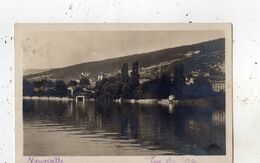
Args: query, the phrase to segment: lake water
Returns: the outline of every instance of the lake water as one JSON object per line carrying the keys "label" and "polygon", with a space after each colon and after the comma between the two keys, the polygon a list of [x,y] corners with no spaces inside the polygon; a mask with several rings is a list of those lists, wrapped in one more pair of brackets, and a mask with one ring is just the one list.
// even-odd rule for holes
{"label": "lake water", "polygon": [[201,105],[203,106],[175,105],[145,104],[105,104],[101,105],[93,102],[78,103],[72,102],[50,101],[24,100],[23,105],[24,133],[24,155],[35,155],[46,156],[50,155],[61,156],[65,156],[120,155],[118,156],[127,155],[206,155],[210,154],[217,155],[221,155],[225,154],[225,115],[224,106],[214,104]]}

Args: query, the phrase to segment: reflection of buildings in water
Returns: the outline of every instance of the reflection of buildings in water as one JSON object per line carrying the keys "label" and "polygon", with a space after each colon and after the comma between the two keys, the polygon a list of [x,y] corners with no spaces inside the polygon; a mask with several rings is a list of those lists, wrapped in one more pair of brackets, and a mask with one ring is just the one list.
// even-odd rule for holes
{"label": "reflection of buildings in water", "polygon": [[[219,148],[218,151],[221,155],[225,153],[225,127],[224,114],[223,110],[221,111],[216,111],[209,108],[208,109],[204,108],[195,109],[189,108],[187,112],[184,111],[184,108],[176,108],[176,116],[174,121],[176,133],[180,138],[181,144],[190,145],[187,148],[183,147],[182,150],[186,151],[186,150],[195,152],[203,150],[197,153],[203,152],[207,154],[206,148],[211,144],[217,144]],[[216,121],[220,124],[216,127]],[[213,119],[214,116],[214,121]]]}
{"label": "reflection of buildings in water", "polygon": [[157,126],[161,126],[160,121],[159,121],[155,124],[152,123],[152,118],[146,115],[144,115],[140,114],[138,119],[139,121],[139,130],[138,135],[139,133],[138,141],[140,144],[140,145],[144,147],[153,145],[157,145],[157,144],[153,142],[157,142],[156,140],[161,138],[161,131],[160,133],[161,128]]}
{"label": "reflection of buildings in water", "polygon": [[[86,113],[88,117],[88,119],[87,119],[89,124],[92,126],[97,126],[98,123],[95,122],[97,122],[96,119],[97,118],[95,112],[94,108],[90,107],[87,109],[87,113]],[[89,106],[91,105],[90,103]]]}
{"label": "reflection of buildings in water", "polygon": [[78,108],[80,108],[81,109],[85,107],[85,102],[76,102],[77,109]]}
{"label": "reflection of buildings in water", "polygon": [[121,136],[125,136],[127,138],[135,138],[135,140],[138,136],[139,129],[138,112],[139,111],[127,105],[123,105],[122,108],[119,109],[122,111],[118,112],[117,113],[119,118],[120,116],[120,134]]}
{"label": "reflection of buildings in water", "polygon": [[[192,136],[191,140],[196,140],[196,139],[198,140],[202,138],[202,136],[205,137],[210,136],[208,135],[210,132],[210,123],[201,123],[201,122],[197,120],[192,118],[188,118],[185,122],[185,126],[183,132],[184,135],[187,135],[188,138],[191,134]],[[203,132],[203,136],[202,134]]]}
{"label": "reflection of buildings in water", "polygon": [[98,128],[102,129],[102,118],[101,114],[97,114],[99,115],[96,115],[96,123]]}
{"label": "reflection of buildings in water", "polygon": [[78,109],[78,105],[76,103],[75,116],[76,121],[80,120],[79,119]]}
{"label": "reflection of buildings in water", "polygon": [[67,109],[68,113],[68,117],[74,116],[73,115],[73,109],[74,105],[73,107],[73,102],[69,101],[71,102],[68,102]]}
{"label": "reflection of buildings in water", "polygon": [[[148,109],[146,105],[139,115],[139,123],[140,129],[139,136],[138,140],[142,146],[146,146],[165,149],[169,150],[173,150],[173,144],[179,143],[179,139],[176,135],[177,132],[175,127],[174,120],[174,114],[169,114],[168,106],[158,105],[154,105],[149,107]],[[174,113],[174,108],[173,111]]]}
{"label": "reflection of buildings in water", "polygon": [[175,104],[169,104],[169,113],[173,113],[175,106]]}
{"label": "reflection of buildings in water", "polygon": [[192,130],[195,130],[196,128],[196,124],[195,126],[194,120],[190,119],[188,120],[187,120],[185,125],[187,129],[188,128]]}
{"label": "reflection of buildings in water", "polygon": [[76,120],[84,121],[86,110],[85,109],[86,105],[85,102],[78,102],[74,103],[76,104],[75,113],[76,111]]}
{"label": "reflection of buildings in water", "polygon": [[215,126],[224,126],[225,124],[225,114],[224,110],[217,110],[213,112],[212,117],[212,124]]}

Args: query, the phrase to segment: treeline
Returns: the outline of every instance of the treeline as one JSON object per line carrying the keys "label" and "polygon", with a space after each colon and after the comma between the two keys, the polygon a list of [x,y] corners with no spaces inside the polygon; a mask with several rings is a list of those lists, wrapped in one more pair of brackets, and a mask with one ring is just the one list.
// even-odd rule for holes
{"label": "treeline", "polygon": [[174,95],[176,99],[193,98],[201,98],[201,97],[213,95],[213,91],[210,84],[208,80],[203,77],[197,77],[191,85],[186,85],[186,80],[184,74],[184,64],[179,64],[175,65],[174,70],[174,75],[172,76],[166,73],[162,73],[161,75],[147,81],[141,84],[140,82],[139,65],[137,61],[132,64],[132,70],[130,76],[128,73],[128,64],[124,63],[121,69],[121,73],[115,76],[101,80],[96,83],[95,94],[95,98],[99,101],[109,101],[120,98],[123,99],[167,99],[170,95]]}
{"label": "treeline", "polygon": [[75,80],[70,80],[67,85],[63,80],[58,80],[54,81],[45,79],[40,79],[32,81],[27,80],[23,80],[23,95],[26,96],[38,96],[57,97],[74,97],[78,95],[82,95],[89,96],[89,98],[93,97],[94,93],[89,93],[90,82],[88,78],[84,77],[81,77],[79,82]]}
{"label": "treeline", "polygon": [[107,101],[111,101],[115,99],[167,99],[170,95],[174,95],[176,99],[193,98],[200,98],[206,96],[214,95],[211,85],[207,79],[203,77],[197,77],[192,84],[186,85],[186,79],[192,77],[184,77],[184,64],[175,64],[173,74],[163,73],[147,81],[141,82],[139,71],[139,62],[133,62],[131,68],[129,72],[128,63],[124,63],[121,68],[121,72],[116,75],[96,81],[95,87],[91,87],[89,79],[85,76],[81,76],[79,82],[75,80],[70,80],[67,85],[64,81],[60,80],[53,81],[44,79],[33,81],[23,80],[23,96],[50,96],[65,97],[63,96],[74,98],[75,96],[82,95],[88,98],[94,98],[98,101],[104,102]]}

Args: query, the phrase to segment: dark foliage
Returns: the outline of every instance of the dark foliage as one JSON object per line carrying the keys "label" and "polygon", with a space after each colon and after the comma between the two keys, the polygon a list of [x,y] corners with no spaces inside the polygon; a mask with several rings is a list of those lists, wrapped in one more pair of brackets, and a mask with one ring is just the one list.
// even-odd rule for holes
{"label": "dark foliage", "polygon": [[168,98],[171,92],[172,86],[172,84],[170,76],[167,74],[162,74],[160,78],[159,85],[160,89],[159,90],[159,97],[162,98]]}
{"label": "dark foliage", "polygon": [[55,89],[58,97],[63,97],[67,95],[68,91],[67,92],[67,87],[64,81],[60,80],[57,80],[55,83]]}
{"label": "dark foliage", "polygon": [[23,96],[33,96],[34,94],[34,90],[33,83],[31,83],[31,82],[27,80],[23,80]]}
{"label": "dark foliage", "polygon": [[40,79],[42,80],[33,81],[33,85],[35,94],[36,96],[40,96],[44,95],[44,88],[46,81],[45,79]]}
{"label": "dark foliage", "polygon": [[174,71],[174,78],[173,83],[174,81],[174,87],[176,88],[181,87],[185,84],[184,69],[184,65],[182,64],[177,64],[176,66],[175,64]]}
{"label": "dark foliage", "polygon": [[138,62],[134,62],[132,65],[132,69],[131,76],[130,85],[132,89],[136,89],[139,85],[139,80],[140,76],[139,71],[139,66]]}
{"label": "dark foliage", "polygon": [[176,98],[176,99],[180,99],[184,98],[182,96],[182,88],[185,84],[184,69],[184,65],[182,64],[177,64],[176,66],[175,64],[174,71],[174,76],[173,85],[172,94],[174,94]]}
{"label": "dark foliage", "polygon": [[50,88],[52,89],[48,89],[45,93],[46,96],[51,97],[57,96],[57,93],[54,87],[54,89]]}
{"label": "dark foliage", "polygon": [[70,80],[68,84],[67,83],[68,88],[70,85],[73,89],[74,88],[78,85],[78,82],[75,80]]}
{"label": "dark foliage", "polygon": [[133,90],[128,83],[125,83],[122,88],[122,99],[132,99],[133,97]]}
{"label": "dark foliage", "polygon": [[128,71],[128,64],[126,63],[124,63],[121,69],[121,81],[125,83],[128,82],[129,78]]}
{"label": "dark foliage", "polygon": [[123,84],[119,78],[111,77],[109,78],[104,78],[103,80],[99,81],[96,83],[95,94],[96,99],[98,99],[98,101],[106,101],[110,100],[110,101],[114,99],[120,98],[122,95],[121,91]]}
{"label": "dark foliage", "polygon": [[82,77],[80,80],[79,85],[83,87],[88,87],[90,85],[90,81],[89,80],[87,77]]}
{"label": "dark foliage", "polygon": [[44,91],[43,95],[46,96],[50,97],[51,96],[56,96],[55,83],[51,80],[46,80],[45,84],[44,85]]}
{"label": "dark foliage", "polygon": [[46,82],[44,84],[44,88],[54,88],[55,86],[54,82],[51,80],[46,80]]}
{"label": "dark foliage", "polygon": [[141,87],[141,92],[140,97],[144,99],[148,99],[159,98],[160,86],[160,84],[159,79],[154,79],[156,80],[152,80],[144,83],[143,84]]}

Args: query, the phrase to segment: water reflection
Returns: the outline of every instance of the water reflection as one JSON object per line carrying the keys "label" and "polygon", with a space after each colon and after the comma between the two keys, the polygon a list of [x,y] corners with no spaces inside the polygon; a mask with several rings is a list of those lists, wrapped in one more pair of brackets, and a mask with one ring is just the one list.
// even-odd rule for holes
{"label": "water reflection", "polygon": [[174,109],[176,104],[169,104],[168,108],[169,106],[169,113],[173,113]]}
{"label": "water reflection", "polygon": [[[118,104],[114,103],[110,104],[99,104],[92,102],[78,103],[72,102],[50,101],[24,100],[23,116],[24,116],[24,155],[142,155],[165,154],[193,154],[197,155],[216,154],[225,154],[225,115],[223,107],[216,106],[198,107],[172,104],[166,106],[154,104]],[[53,143],[49,147],[47,143]]]}

